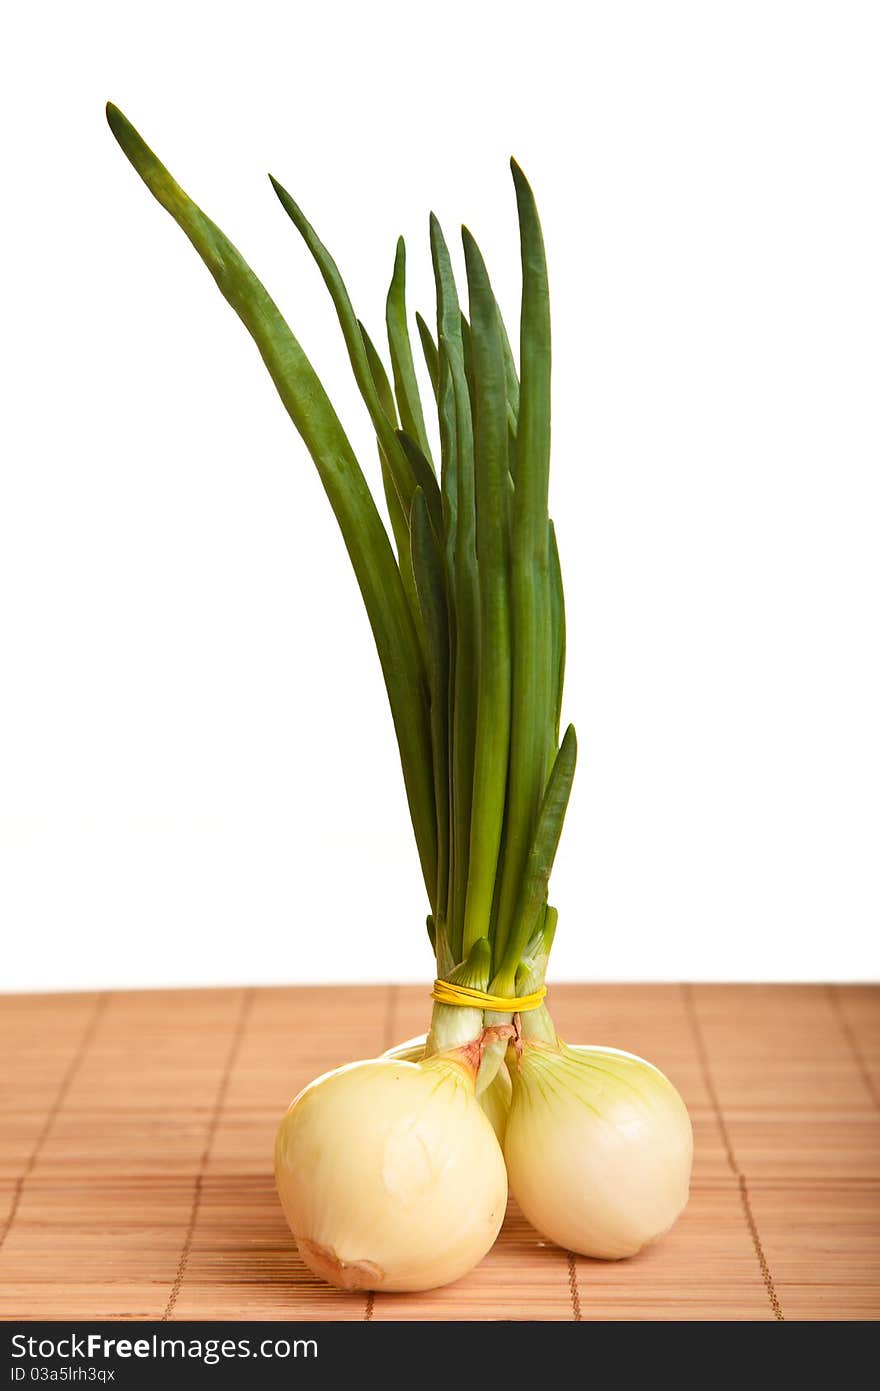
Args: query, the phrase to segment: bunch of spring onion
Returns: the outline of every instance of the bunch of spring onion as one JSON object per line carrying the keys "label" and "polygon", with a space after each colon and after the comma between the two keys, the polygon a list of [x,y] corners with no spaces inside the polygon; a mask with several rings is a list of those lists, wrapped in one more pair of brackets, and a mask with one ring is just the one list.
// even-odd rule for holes
{"label": "bunch of spring onion", "polygon": [[673,1085],[648,1062],[610,1048],[565,1046],[541,997],[558,914],[548,903],[548,883],[575,771],[576,740],[570,725],[559,739],[566,628],[559,560],[548,504],[550,437],[550,317],[544,245],[532,191],[512,161],[521,246],[522,288],[518,357],[512,349],[480,250],[468,230],[462,229],[468,300],[460,300],[447,244],[436,218],[430,219],[430,246],[436,289],[436,333],[415,316],[438,424],[439,451],[431,446],[405,309],[405,246],[398,242],[386,308],[388,366],[355,311],[335,262],[289,193],[273,179],[276,196],[317,263],[334,305],[357,384],[377,438],[390,536],[335,410],[308,359],[266,290],[219,228],[191,201],[121,113],[108,106],[110,128],[136,171],[188,237],[255,341],[287,411],[314,461],[337,520],[362,594],[386,684],[430,912],[427,929],[436,959],[435,1001],[428,1034],[375,1060],[356,1062],[317,1079],[295,1098],[279,1129],[275,1163],[281,1201],[305,1263],[328,1281],[347,1288],[414,1290],[439,1286],[464,1274],[480,1260],[498,1236],[509,1188],[537,1230],[570,1250],[608,1259],[631,1255],[667,1230],[686,1203],[692,1155],[689,1115]]}

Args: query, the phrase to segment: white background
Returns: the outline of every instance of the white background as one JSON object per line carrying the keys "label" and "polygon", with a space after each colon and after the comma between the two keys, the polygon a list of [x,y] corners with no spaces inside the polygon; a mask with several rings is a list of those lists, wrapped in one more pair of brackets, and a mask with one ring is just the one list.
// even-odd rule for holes
{"label": "white background", "polygon": [[518,316],[517,241],[507,157],[515,151],[539,195],[552,274],[555,368],[553,493],[570,619],[566,713],[579,727],[581,765],[551,894],[560,909],[555,979],[865,979],[877,974],[880,808],[878,597],[880,306],[880,28],[874,3],[571,3],[173,4],[32,4],[6,18],[3,48],[3,466],[0,508],[0,888],[3,988],[32,989],[228,982],[418,980],[431,976],[424,903],[380,672],[347,558],[312,467],[246,335],[179,232],[141,186],[104,126],[103,100],[113,98],[266,280],[326,382],[373,482],[374,449],[322,282],[264,176],[269,168],[289,187],[334,250],[360,314],[379,336],[396,235],[408,238],[412,306],[431,311],[426,213],[434,207],[453,241],[464,217],[482,245],[510,323]]}

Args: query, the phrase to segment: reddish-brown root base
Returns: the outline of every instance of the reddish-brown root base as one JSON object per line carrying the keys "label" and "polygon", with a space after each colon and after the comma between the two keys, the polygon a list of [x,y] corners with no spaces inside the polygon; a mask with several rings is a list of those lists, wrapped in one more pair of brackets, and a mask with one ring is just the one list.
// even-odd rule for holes
{"label": "reddish-brown root base", "polygon": [[298,1248],[305,1263],[315,1274],[334,1286],[347,1290],[374,1290],[381,1287],[384,1277],[382,1269],[370,1261],[346,1262],[339,1259],[333,1251],[306,1238],[298,1237],[297,1242]]}

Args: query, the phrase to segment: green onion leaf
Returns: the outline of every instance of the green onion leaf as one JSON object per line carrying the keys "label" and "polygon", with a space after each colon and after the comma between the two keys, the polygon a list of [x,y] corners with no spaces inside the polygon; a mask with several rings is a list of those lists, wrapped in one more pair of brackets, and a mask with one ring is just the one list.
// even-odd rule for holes
{"label": "green onion leaf", "polygon": [[[474,480],[474,447],[470,399],[465,373],[461,328],[461,314],[448,248],[437,218],[430,215],[430,239],[437,294],[438,346],[441,359],[441,437],[454,422],[455,452],[455,484],[454,537],[447,529],[447,560],[451,567],[455,644],[452,680],[451,742],[452,756],[452,880],[449,911],[450,942],[456,960],[461,960],[467,890],[479,660],[479,598],[476,547],[476,526]],[[447,496],[452,491],[445,469],[441,481]]]}
{"label": "green onion leaf", "polygon": [[419,641],[390,542],[350,443],[317,375],[269,294],[225,235],[190,199],[120,111],[108,103],[107,120],[121,148],[150,191],[183,230],[213,276],[217,286],[253,337],[285,408],[311,454],[342,533],[368,613],[386,685],[400,751],[407,795],[426,887],[431,899],[435,893],[437,838],[432,769],[428,689]]}
{"label": "green onion leaf", "polygon": [[553,717],[553,738],[552,749],[554,757],[559,738],[566,654],[566,629],[565,606],[560,561],[554,524],[552,519],[549,524],[550,534],[549,556],[550,560],[550,605],[552,628],[552,661],[551,670],[554,681]]}
{"label": "green onion leaf", "polygon": [[438,350],[427,324],[421,314],[416,311],[416,321],[426,366],[436,399],[439,393],[439,369]]}
{"label": "green onion leaf", "polygon": [[357,318],[337,265],[292,197],[271,174],[270,182],[282,206],[302,236],[318,267],[332,298],[348,352],[355,379],[392,472],[404,509],[409,510],[415,485],[408,462],[396,437],[395,431],[382,407],[374,384]]}
{"label": "green onion leaf", "polygon": [[425,457],[414,440],[402,430],[398,430],[398,438],[409,460],[419,487],[423,490],[429,513],[438,541],[443,539],[443,516],[441,492],[432,465]]}
{"label": "green onion leaf", "polygon": [[446,919],[449,884],[450,828],[449,807],[449,623],[443,555],[431,520],[425,495],[421,487],[417,487],[413,499],[410,521],[414,575],[426,634],[430,691],[433,774],[438,835],[438,879],[435,900],[437,917],[442,923]]}
{"label": "green onion leaf", "polygon": [[[403,504],[394,481],[393,473],[381,441],[376,437],[384,492],[403,582],[422,648],[424,653],[426,639],[416,590],[411,557],[409,526]],[[370,370],[379,400],[389,420],[396,429],[397,419],[395,400],[383,363],[363,323],[359,319],[358,324],[364,344]]]}
{"label": "green onion leaf", "polygon": [[[577,743],[573,725],[569,725],[566,731],[547,784],[533,840],[527,859],[516,924],[508,942],[504,957],[493,981],[492,990],[504,994],[514,988],[516,971],[546,903],[548,885],[570,796],[577,758]],[[555,932],[555,916],[551,927]]]}
{"label": "green onion leaf", "polygon": [[393,275],[386,302],[386,322],[394,381],[394,387],[403,430],[417,443],[425,459],[432,465],[431,455],[423,415],[406,318],[405,283],[405,246],[402,236],[397,243]]}
{"label": "green onion leaf", "polygon": [[467,229],[462,230],[472,324],[468,334],[471,346],[478,569],[480,608],[478,684],[473,796],[470,831],[469,870],[462,954],[466,954],[477,939],[489,935],[506,800],[511,698],[511,644],[508,575],[509,554],[507,530],[508,498],[507,422],[505,365],[497,307],[482,255]]}
{"label": "green onion leaf", "polygon": [[505,958],[506,943],[521,912],[519,906],[526,861],[544,791],[556,684],[552,666],[549,578],[549,519],[547,509],[550,438],[550,328],[548,283],[542,235],[532,192],[516,162],[511,161],[519,219],[523,283],[520,325],[520,363],[521,371],[511,553],[511,599],[513,636],[513,691],[508,809],[495,945],[496,963]]}

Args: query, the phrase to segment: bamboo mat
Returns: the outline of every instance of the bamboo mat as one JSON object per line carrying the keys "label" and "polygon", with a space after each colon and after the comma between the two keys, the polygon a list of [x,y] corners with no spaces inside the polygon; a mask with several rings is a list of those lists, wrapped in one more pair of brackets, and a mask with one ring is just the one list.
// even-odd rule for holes
{"label": "bamboo mat", "polygon": [[0,1316],[11,1318],[236,1319],[880,1319],[880,988],[807,986],[667,986],[556,986],[551,1003],[560,1032],[572,1041],[600,1042],[646,1055],[672,1077],[690,1107],[696,1138],[694,1182],[688,1211],[663,1241],[632,1260],[610,1264],[578,1258],[542,1241],[512,1206],[500,1239],[479,1268],[451,1287],[429,1294],[367,1296],[334,1292],[311,1277],[298,1258],[274,1193],[270,1162],[275,1128],[291,1096],[318,1072],[366,1056],[425,1028],[429,1007],[425,988],[368,987],[325,992],[321,988],[212,990],[0,997]]}

